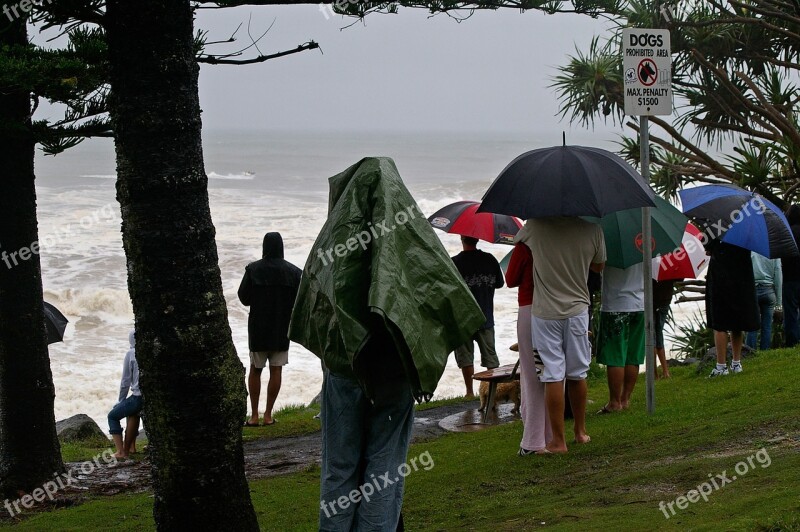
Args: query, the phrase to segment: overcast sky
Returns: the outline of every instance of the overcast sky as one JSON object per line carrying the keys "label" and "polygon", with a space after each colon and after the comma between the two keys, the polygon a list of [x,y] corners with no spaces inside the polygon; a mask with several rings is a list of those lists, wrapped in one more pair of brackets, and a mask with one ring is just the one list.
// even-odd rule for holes
{"label": "overcast sky", "polygon": [[[461,24],[446,16],[431,17],[423,10],[401,9],[400,15],[373,15],[347,29],[341,29],[353,22],[314,6],[251,7],[220,10],[201,10],[196,27],[210,31],[209,40],[225,40],[241,21],[246,24],[239,34],[241,44],[250,44],[245,31],[249,19],[252,34],[260,34],[275,21],[270,33],[258,44],[264,54],[290,49],[313,38],[322,48],[251,66],[202,66],[200,84],[204,126],[213,129],[247,128],[285,130],[516,131],[569,131],[569,124],[557,117],[558,101],[550,86],[557,65],[564,63],[577,46],[585,47],[593,35],[604,32],[607,23],[578,15],[546,15],[536,12],[520,13],[514,10],[479,12]],[[595,132],[607,137],[620,129],[598,123]],[[575,125],[573,134],[586,136],[586,130]],[[224,52],[231,48],[215,47],[212,52]]]}

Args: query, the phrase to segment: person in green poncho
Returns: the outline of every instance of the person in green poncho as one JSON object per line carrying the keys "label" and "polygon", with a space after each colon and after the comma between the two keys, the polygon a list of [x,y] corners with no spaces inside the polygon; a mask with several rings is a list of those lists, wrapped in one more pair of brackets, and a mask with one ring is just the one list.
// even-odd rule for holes
{"label": "person in green poncho", "polygon": [[367,158],[330,179],[329,215],[307,259],[288,335],[322,359],[327,370],[323,385],[321,415],[323,439],[319,529],[326,531],[372,530],[395,531],[400,520],[407,452],[413,426],[414,402],[430,399],[443,372],[449,352],[469,339],[486,320],[439,240],[401,180],[393,161],[387,158]]}

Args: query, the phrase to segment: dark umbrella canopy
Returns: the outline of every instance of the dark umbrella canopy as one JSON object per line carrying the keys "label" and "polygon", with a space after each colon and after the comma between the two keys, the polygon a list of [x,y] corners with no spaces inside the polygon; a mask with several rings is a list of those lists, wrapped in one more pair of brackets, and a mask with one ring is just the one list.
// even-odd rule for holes
{"label": "dark umbrella canopy", "polygon": [[684,213],[689,216],[700,219],[708,223],[708,231],[712,238],[721,236],[721,241],[750,250],[769,258],[796,256],[800,254],[785,216],[778,207],[761,196],[733,185],[707,185],[680,191]]}
{"label": "dark umbrella canopy", "polygon": [[459,201],[444,207],[430,216],[428,220],[434,228],[450,233],[477,238],[487,242],[513,245],[514,237],[523,225],[519,220],[511,216],[487,212],[475,213],[481,203],[475,201]]}
{"label": "dark umbrella canopy", "polygon": [[46,302],[43,301],[45,322],[47,334],[47,345],[62,341],[65,329],[68,322],[67,318],[54,306]]}
{"label": "dark umbrella canopy", "polygon": [[524,219],[554,216],[587,216],[602,217],[612,212],[639,207],[654,206],[654,193],[632,166],[613,153],[598,148],[577,146],[561,146],[534,150],[521,155],[509,164],[494,181],[484,197],[479,212],[492,212],[517,216]]}

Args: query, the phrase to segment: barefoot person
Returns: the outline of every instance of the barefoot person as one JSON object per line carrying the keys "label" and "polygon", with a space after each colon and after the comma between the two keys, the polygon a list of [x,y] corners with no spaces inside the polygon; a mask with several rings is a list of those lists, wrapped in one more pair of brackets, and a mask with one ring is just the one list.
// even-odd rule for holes
{"label": "barefoot person", "polygon": [[451,258],[486,317],[486,321],[467,343],[457,348],[454,353],[458,367],[461,368],[466,388],[466,397],[474,396],[473,384],[474,366],[474,343],[477,343],[481,356],[481,365],[487,369],[498,368],[499,360],[496,353],[495,344],[493,310],[495,289],[501,288],[504,283],[502,271],[497,260],[490,254],[477,249],[478,239],[466,236],[461,236],[463,251]]}
{"label": "barefoot person", "polygon": [[627,409],[639,374],[639,366],[644,362],[645,346],[643,263],[624,269],[609,267],[604,268],[601,296],[601,310],[597,349],[597,362],[606,365],[609,394],[609,400],[598,413],[603,414]]}
{"label": "barefoot person", "polygon": [[586,443],[590,441],[585,425],[587,391],[586,378],[588,374],[591,352],[588,336],[588,308],[590,303],[587,282],[589,270],[602,271],[606,258],[605,244],[601,227],[574,217],[553,217],[537,219],[529,219],[516,238],[528,245],[534,258],[534,288],[532,308],[532,331],[533,341],[545,366],[540,380],[546,384],[545,400],[553,434],[551,440],[540,453],[567,453],[564,423],[564,390],[565,378],[574,418],[575,443]]}
{"label": "barefoot person", "polygon": [[[119,459],[128,457],[135,449],[135,441],[138,434],[139,417],[143,404],[142,396],[139,387],[139,370],[135,355],[135,331],[131,330],[129,334],[130,349],[126,353],[124,359],[119,398],[117,403],[108,414],[109,432],[112,437],[116,450],[115,457]],[[127,418],[125,434],[123,442],[123,432],[120,422],[122,418]]]}
{"label": "barefoot person", "polygon": [[267,391],[267,402],[263,420],[264,426],[274,424],[272,411],[281,387],[282,367],[288,363],[288,352],[289,346],[288,331],[290,319],[301,277],[301,270],[284,259],[283,242],[280,233],[270,232],[265,235],[263,242],[263,258],[248,265],[238,291],[238,297],[243,304],[250,307],[248,323],[248,334],[251,363],[248,378],[248,386],[251,408],[251,415],[245,426],[259,426],[258,405],[260,396],[262,371],[268,362],[270,375]]}

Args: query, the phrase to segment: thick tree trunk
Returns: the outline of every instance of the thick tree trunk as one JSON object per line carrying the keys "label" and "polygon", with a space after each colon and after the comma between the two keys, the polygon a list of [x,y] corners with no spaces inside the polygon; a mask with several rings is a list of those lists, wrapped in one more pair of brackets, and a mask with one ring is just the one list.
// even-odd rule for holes
{"label": "thick tree trunk", "polygon": [[[21,492],[30,492],[65,470],[55,429],[54,404],[55,394],[46,340],[42,299],[43,295],[38,245],[34,167],[34,141],[30,133],[30,97],[25,91],[8,93],[0,92],[0,493],[5,497],[17,498]],[[23,20],[14,22],[0,37],[0,47],[27,44],[26,24]],[[13,53],[9,48],[0,53]]]}
{"label": "thick tree trunk", "polygon": [[136,322],[136,347],[153,470],[155,498],[154,515],[159,530],[258,530],[245,476],[241,428],[246,412],[243,368],[233,346],[222,288],[202,155],[198,71],[193,43],[193,15],[188,0],[110,0],[107,4],[107,25],[113,93],[112,118],[116,139],[118,180],[117,193],[121,206],[123,241],[127,259],[129,286]]}

